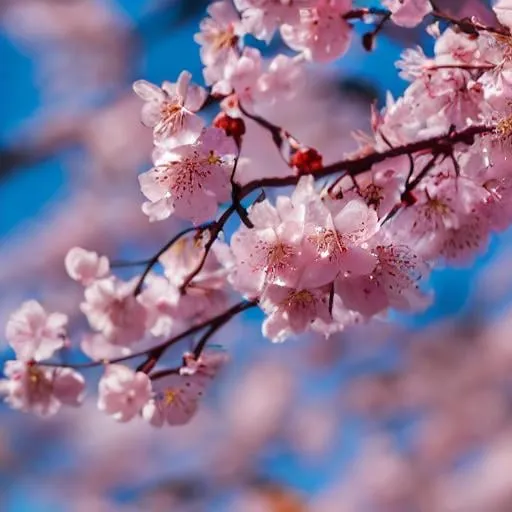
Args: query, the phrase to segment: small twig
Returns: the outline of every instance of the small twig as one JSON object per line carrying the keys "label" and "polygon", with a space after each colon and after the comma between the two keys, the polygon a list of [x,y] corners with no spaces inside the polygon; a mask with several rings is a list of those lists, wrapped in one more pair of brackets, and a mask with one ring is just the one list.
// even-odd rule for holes
{"label": "small twig", "polygon": [[241,198],[245,197],[254,191],[266,187],[282,187],[296,185],[303,175],[312,175],[318,180],[338,173],[355,176],[366,172],[374,165],[391,158],[427,151],[442,153],[448,148],[460,143],[470,145],[474,142],[475,136],[493,133],[497,127],[493,125],[474,125],[457,132],[452,132],[442,135],[393,147],[386,151],[367,154],[359,158],[352,158],[340,161],[310,172],[303,172],[300,176],[294,175],[276,178],[264,178],[247,183],[241,189]]}
{"label": "small twig", "polygon": [[147,261],[147,265],[139,279],[133,293],[135,296],[139,295],[142,289],[143,284],[147,276],[151,270],[158,262],[160,257],[185,235],[194,231],[201,232],[205,230],[210,229],[214,223],[210,222],[200,226],[194,227],[190,227],[183,230],[174,237],[166,244],[151,258]]}
{"label": "small twig", "polygon": [[40,366],[78,369],[86,369],[105,365],[118,363],[138,358],[143,356],[147,356],[146,361],[137,368],[144,368],[145,363],[150,367],[150,360],[154,366],[167,349],[183,339],[200,331],[204,328],[219,322],[224,323],[236,315],[258,305],[257,299],[252,301],[243,301],[233,306],[224,312],[215,317],[200,323],[191,327],[177,335],[170,338],[164,342],[150,349],[120,357],[111,359],[106,359],[84,363],[70,364],[63,364],[47,362],[38,362],[37,365]]}
{"label": "small twig", "polygon": [[180,287],[180,292],[185,293],[187,287],[203,268],[210,250],[220,233],[231,216],[236,210],[235,204],[231,204],[217,221],[213,222],[210,228],[210,237],[204,246],[204,250],[202,258],[194,270],[189,274]]}
{"label": "small twig", "polygon": [[495,27],[483,24],[470,18],[457,19],[449,14],[442,11],[436,6],[435,2],[431,1],[431,3],[433,10],[430,14],[434,17],[441,20],[446,21],[458,27],[463,32],[470,35],[478,35],[479,32],[487,32],[496,34],[507,37],[511,36],[510,30],[505,27]]}
{"label": "small twig", "polygon": [[137,266],[148,265],[150,261],[150,259],[144,259],[146,260],[131,261],[115,260],[110,262],[110,268],[124,268]]}

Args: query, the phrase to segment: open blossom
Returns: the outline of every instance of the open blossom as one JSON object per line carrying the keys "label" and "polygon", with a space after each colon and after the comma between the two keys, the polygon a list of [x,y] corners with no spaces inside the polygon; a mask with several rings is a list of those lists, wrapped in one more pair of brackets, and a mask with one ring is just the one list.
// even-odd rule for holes
{"label": "open blossom", "polygon": [[377,257],[377,264],[372,272],[365,276],[356,276],[337,281],[335,291],[342,299],[345,306],[365,316],[370,317],[391,308],[403,311],[411,311],[423,309],[428,303],[428,297],[419,288],[420,279],[426,276],[428,269],[424,261],[419,257],[407,246],[388,244],[376,240],[373,250]]}
{"label": "open blossom", "polygon": [[188,71],[183,71],[175,84],[167,82],[163,83],[161,88],[144,80],[135,81],[133,88],[137,95],[145,101],[142,111],[142,120],[145,125],[153,128],[155,143],[170,148],[186,144],[191,144],[195,142],[201,133],[204,123],[200,117],[195,114],[202,106],[208,93],[202,88],[190,83],[191,75]]}
{"label": "open blossom", "polygon": [[261,53],[255,48],[246,47],[238,58],[227,63],[224,69],[223,77],[213,86],[213,93],[217,94],[228,95],[235,92],[239,101],[246,105],[247,102],[252,102],[254,98],[257,82],[261,74],[262,62]]}
{"label": "open blossom", "polygon": [[155,166],[149,171],[139,176],[142,193],[150,200],[143,205],[143,211],[153,220],[163,220],[174,212],[180,217],[191,220],[195,223],[201,223],[213,217],[219,204],[230,198],[230,179],[236,147],[232,138],[227,137],[221,129],[211,127],[205,130],[196,144],[177,147],[170,151],[159,148],[155,149],[154,158]]}
{"label": "open blossom", "polygon": [[298,22],[299,18],[300,9],[313,6],[316,0],[234,0],[235,5],[242,15],[243,23],[248,32],[268,43],[271,39],[278,25],[285,23],[292,24]]}
{"label": "open blossom", "polygon": [[214,349],[210,348],[203,351],[198,359],[190,352],[186,353],[183,358],[185,363],[185,365],[180,368],[180,375],[186,375],[195,376],[198,381],[203,381],[206,383],[210,380],[216,377],[217,373],[222,369],[229,359],[227,352],[221,349]]}
{"label": "open blossom", "polygon": [[258,102],[264,101],[268,103],[273,104],[280,100],[288,101],[296,95],[301,83],[303,83],[302,76],[303,73],[302,64],[298,59],[289,57],[285,55],[277,55],[271,62],[266,72],[259,77],[257,85],[257,98]]}
{"label": "open blossom", "polygon": [[398,25],[406,27],[413,27],[419,24],[428,13],[432,11],[432,6],[429,0],[383,0],[383,5],[389,9],[392,14],[391,19]]}
{"label": "open blossom", "polygon": [[231,0],[222,0],[211,3],[207,10],[209,16],[202,20],[200,24],[200,32],[195,35],[194,40],[201,45],[200,53],[201,59],[205,67],[203,73],[207,85],[211,85],[223,78],[224,72],[224,68],[230,63],[237,60],[238,42],[245,32],[237,12],[234,8]]}
{"label": "open blossom", "polygon": [[237,263],[234,279],[234,285],[236,289],[251,296],[257,295],[263,288],[266,283],[293,284],[297,278],[298,259],[303,230],[300,223],[293,219],[282,219],[276,209],[271,205],[268,200],[253,205],[249,212],[249,216],[255,228],[250,229],[242,224],[239,229],[233,236],[231,240],[231,247]]}
{"label": "open blossom", "polygon": [[329,309],[329,287],[323,287],[310,289],[301,287],[291,288],[285,286],[269,285],[265,290],[260,300],[261,307],[268,315],[263,324],[263,334],[272,340],[277,342],[285,340],[290,335],[303,333],[317,319],[329,324],[332,319]]}
{"label": "open blossom", "polygon": [[104,256],[99,256],[97,253],[83,249],[79,247],[73,247],[67,254],[65,260],[65,267],[68,274],[71,278],[86,286],[90,284],[96,279],[106,276],[110,270],[108,258]]}
{"label": "open blossom", "polygon": [[81,305],[81,310],[86,316],[92,328],[102,333],[109,343],[124,346],[128,346],[142,339],[145,333],[147,314],[145,309],[133,295],[134,290],[137,279],[126,282],[120,281],[116,276],[98,280],[85,289],[85,301]]}
{"label": "open blossom", "polygon": [[73,370],[66,368],[57,368],[43,367],[20,361],[7,361],[4,368],[5,380],[0,380],[0,394],[5,395],[5,400],[12,408],[26,412],[32,412],[40,416],[50,416],[54,414],[60,409],[61,405],[76,406],[80,405],[84,396],[85,382],[82,375]]}
{"label": "open blossom", "polygon": [[151,386],[151,382],[147,374],[140,372],[136,372],[126,366],[118,364],[111,364],[106,367],[105,372],[99,383],[99,391],[98,408],[118,421],[122,422],[126,422],[130,420],[138,414],[151,397],[152,390]]}
{"label": "open blossom", "polygon": [[24,361],[34,360],[39,361],[50,358],[55,351],[63,347],[67,341],[66,328],[68,320],[67,316],[61,313],[54,313],[48,314],[37,301],[31,300],[22,304],[20,308],[11,315],[6,327],[6,338],[16,353],[18,359]]}
{"label": "open blossom", "polygon": [[172,374],[153,380],[154,397],[144,406],[142,413],[145,420],[155,427],[160,427],[165,424],[172,425],[182,425],[188,423],[196,413],[198,409],[199,400],[204,392],[202,387],[196,387],[193,377],[187,376],[182,376],[178,374]]}
{"label": "open blossom", "polygon": [[494,4],[493,8],[499,21],[504,25],[508,27],[512,27],[512,4],[511,0],[499,0]]}
{"label": "open blossom", "polygon": [[316,7],[301,9],[299,22],[295,24],[285,24],[281,26],[281,35],[286,44],[294,50],[302,52],[307,59],[318,62],[329,62],[343,55],[348,49],[351,38],[352,26],[341,16],[351,8],[352,0],[318,0]]}
{"label": "open blossom", "polygon": [[154,426],[160,427],[165,424],[174,425],[182,425],[188,423],[198,410],[199,402],[218,373],[228,360],[227,355],[221,350],[208,349],[196,359],[193,354],[187,353],[184,357],[184,366],[177,372],[173,372],[167,375],[156,378],[152,381],[154,396],[144,407],[142,414],[144,418]]}

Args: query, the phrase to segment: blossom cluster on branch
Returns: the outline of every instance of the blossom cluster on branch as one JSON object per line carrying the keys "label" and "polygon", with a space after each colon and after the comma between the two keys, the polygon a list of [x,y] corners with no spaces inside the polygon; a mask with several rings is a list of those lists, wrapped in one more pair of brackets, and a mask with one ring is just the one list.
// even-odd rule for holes
{"label": "blossom cluster on branch", "polygon": [[[73,346],[66,332],[67,317],[59,313],[48,313],[37,301],[26,301],[7,323],[6,338],[16,354],[16,360],[7,362],[0,388],[11,407],[44,415],[54,414],[61,405],[80,405],[86,385],[79,368],[105,367],[99,383],[98,408],[120,422],[140,415],[154,426],[189,422],[210,384],[227,361],[226,351],[207,344],[220,328],[237,315],[258,305],[265,314],[262,333],[274,342],[313,330],[327,337],[357,322],[365,322],[392,309],[411,312],[425,307],[431,298],[422,285],[433,265],[466,263],[485,248],[490,235],[512,224],[512,179],[507,158],[512,131],[512,0],[500,0],[494,8],[500,23],[490,27],[474,19],[452,19],[427,0],[383,0],[381,9],[354,8],[348,0],[223,0],[212,3],[197,35],[207,89],[193,83],[189,71],[183,71],[175,83],[164,82],[160,87],[143,80],[134,83],[134,92],[143,100],[142,121],[154,134],[153,168],[139,176],[144,212],[153,223],[174,216],[191,223],[145,262],[142,275],[126,282],[112,271],[120,267],[106,257],[77,247],[70,250],[64,262],[69,276],[84,287],[84,299],[80,306],[91,330],[81,338],[80,347],[91,362],[68,365],[57,357]],[[435,40],[434,55],[428,58],[420,48],[406,50],[397,65],[401,77],[411,82],[400,99],[388,98],[382,111],[372,110],[372,134],[356,134],[360,148],[342,160],[325,165],[319,151],[300,142],[295,136],[260,115],[260,108],[290,99],[299,88],[305,66],[328,63],[343,56],[351,44],[354,23],[366,23],[376,26],[362,38],[368,51],[386,22],[411,27],[429,21],[427,31]],[[274,176],[242,153],[250,142],[245,129],[252,122],[266,130],[289,173]],[[245,44],[247,34],[268,43],[278,35],[291,51],[266,61],[259,50]],[[162,363],[169,348],[190,337],[196,341],[173,367]],[[212,104],[221,109],[210,126],[199,112]],[[223,230],[231,218],[239,218],[239,225],[230,238]],[[278,196],[266,197],[271,188],[294,187]],[[307,123],[307,103],[302,114]],[[234,304],[236,294],[244,299]],[[133,370],[126,362],[139,364]],[[158,263],[164,273],[154,271]]]}

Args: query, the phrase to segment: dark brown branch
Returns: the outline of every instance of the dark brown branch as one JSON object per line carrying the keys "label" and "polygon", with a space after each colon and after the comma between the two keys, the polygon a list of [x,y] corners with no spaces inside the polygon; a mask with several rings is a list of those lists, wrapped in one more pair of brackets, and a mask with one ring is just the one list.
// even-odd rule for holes
{"label": "dark brown branch", "polygon": [[390,158],[427,151],[440,154],[446,153],[448,149],[459,143],[470,145],[474,142],[475,136],[492,133],[495,129],[493,125],[474,125],[457,132],[453,132],[391,148],[382,152],[376,152],[357,158],[351,158],[337,162],[318,170],[280,178],[265,178],[247,183],[241,189],[241,198],[245,197],[254,191],[264,187],[282,187],[296,185],[300,178],[305,175],[313,175],[315,179],[321,179],[339,173],[346,175],[356,176],[367,171],[374,165]]}
{"label": "dark brown branch", "polygon": [[196,267],[187,277],[181,286],[180,291],[184,293],[187,287],[199,273],[202,269],[208,256],[210,250],[220,233],[231,216],[236,210],[235,204],[231,204],[216,222],[213,223],[210,228],[210,237],[205,245],[203,255],[200,261]]}
{"label": "dark brown branch", "polygon": [[183,230],[174,237],[157,252],[153,257],[148,260],[147,265],[139,279],[139,280],[134,290],[134,296],[139,295],[142,289],[143,284],[147,276],[151,270],[158,262],[160,257],[185,235],[194,231],[196,231],[199,233],[211,228],[215,223],[210,222],[196,227],[190,227]]}
{"label": "dark brown branch", "polygon": [[511,34],[508,28],[501,26],[497,27],[486,25],[468,18],[459,19],[449,14],[442,11],[436,6],[435,2],[431,1],[431,4],[433,9],[432,16],[440,20],[446,21],[458,27],[463,32],[470,35],[478,35],[479,32],[486,32],[510,38]]}
{"label": "dark brown branch", "polygon": [[148,368],[153,367],[167,349],[183,339],[196,333],[209,326],[220,322],[221,324],[225,323],[238,314],[256,306],[258,302],[254,300],[252,301],[243,301],[233,306],[224,312],[210,319],[193,326],[179,334],[174,336],[162,343],[150,349],[117,358],[98,361],[93,361],[85,363],[69,364],[64,364],[45,362],[38,362],[37,365],[42,366],[79,369],[85,369],[110,364],[114,364],[141,357],[147,356],[147,360],[138,368],[145,368],[146,363]]}

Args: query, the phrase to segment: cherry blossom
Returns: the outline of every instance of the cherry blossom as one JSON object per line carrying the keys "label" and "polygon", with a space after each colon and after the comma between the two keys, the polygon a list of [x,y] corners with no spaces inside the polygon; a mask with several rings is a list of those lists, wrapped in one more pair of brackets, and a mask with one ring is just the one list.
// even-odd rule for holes
{"label": "cherry blossom", "polygon": [[281,219],[279,212],[266,200],[254,205],[250,211],[250,218],[255,227],[250,229],[242,225],[231,239],[231,248],[237,263],[233,286],[252,297],[261,290],[266,282],[284,284],[291,284],[296,281],[300,243],[303,235],[301,225],[293,219]]}
{"label": "cherry blossom", "polygon": [[195,41],[201,45],[200,53],[201,59],[205,67],[203,71],[206,84],[211,85],[222,79],[224,75],[224,68],[238,60],[238,43],[240,38],[242,38],[245,32],[237,12],[234,8],[232,2],[227,0],[213,2],[207,9],[209,16],[202,20],[200,26],[201,31],[195,35]]}
{"label": "cherry blossom", "polygon": [[152,388],[150,379],[144,372],[136,372],[125,366],[118,364],[107,365],[104,374],[99,383],[99,391],[98,408],[103,411],[114,419],[121,422],[126,422],[134,418],[141,410],[151,397]]}
{"label": "cherry blossom", "polygon": [[0,394],[6,394],[5,400],[12,408],[27,412],[32,412],[40,416],[50,416],[54,414],[60,409],[61,405],[78,406],[83,401],[85,382],[81,375],[73,370],[65,368],[57,368],[43,367],[20,361],[6,361],[4,369],[4,373],[7,378],[6,380],[0,380]]}
{"label": "cherry blossom", "polygon": [[146,102],[142,110],[142,120],[145,125],[153,128],[156,143],[170,148],[195,142],[201,133],[204,123],[200,117],[194,114],[202,106],[206,98],[206,92],[203,88],[190,84],[191,74],[187,71],[183,71],[175,84],[164,82],[161,88],[144,80],[135,81],[133,88],[137,95]]}
{"label": "cherry blossom", "polygon": [[329,291],[327,287],[312,289],[299,287],[291,288],[284,286],[270,285],[266,288],[261,300],[261,308],[270,315],[263,322],[262,330],[265,336],[276,342],[283,341],[292,334],[302,334],[317,318],[329,324],[332,318],[329,309]]}
{"label": "cherry blossom", "polygon": [[300,10],[299,22],[295,24],[282,24],[281,29],[281,34],[285,42],[290,48],[303,53],[307,59],[319,62],[326,62],[334,60],[344,54],[348,49],[350,43],[352,26],[341,16],[351,8],[352,0],[319,0],[315,7]]}
{"label": "cherry blossom", "polygon": [[[145,201],[141,208],[151,222],[175,216],[185,224],[154,253],[138,261],[111,265],[107,257],[75,246],[67,254],[64,265],[70,278],[86,286],[80,308],[92,330],[75,336],[83,354],[91,359],[84,364],[40,362],[73,345],[66,335],[67,317],[60,313],[47,313],[37,301],[26,301],[7,321],[6,336],[18,359],[7,363],[0,389],[13,408],[42,415],[53,415],[62,404],[79,405],[85,381],[73,368],[104,368],[98,387],[98,408],[119,422],[127,422],[139,415],[153,426],[184,425],[196,415],[204,395],[230,358],[210,343],[234,317],[258,306],[264,314],[260,332],[274,343],[312,332],[320,344],[347,328],[384,317],[390,311],[414,312],[428,307],[431,300],[427,281],[430,270],[441,265],[467,265],[485,249],[494,233],[508,228],[512,222],[512,176],[510,168],[510,144],[512,140],[512,3],[501,0],[494,7],[499,23],[488,26],[474,17],[458,19],[442,12],[428,0],[382,0],[385,8],[353,6],[349,0],[218,0],[211,4],[196,36],[208,91],[191,83],[191,73],[183,70],[176,83],[165,82],[159,87],[141,79],[132,86],[143,102],[142,122],[153,129],[153,167],[137,178]],[[384,108],[369,107],[368,132],[354,134],[357,148],[348,155],[330,151],[309,108],[314,98],[300,96],[300,123],[288,122],[281,107],[294,97],[312,60],[316,70],[344,55],[359,23],[372,26],[362,37],[365,49],[391,24],[413,28],[431,13],[436,22],[427,29],[433,50],[407,49],[396,64],[406,89],[396,98],[387,93]],[[291,52],[267,54],[261,47],[278,31]],[[206,105],[217,110],[206,120],[199,111]],[[263,41],[252,47],[253,36]],[[335,142],[344,134],[332,133]]]}
{"label": "cherry blossom", "polygon": [[510,0],[499,0],[494,4],[493,9],[497,15],[499,22],[506,26],[512,27],[512,4]]}
{"label": "cherry blossom", "polygon": [[109,272],[110,268],[108,258],[104,256],[99,256],[97,253],[83,249],[79,247],[74,247],[66,254],[65,263],[66,271],[71,278],[86,286],[90,284],[97,278],[105,277]]}
{"label": "cherry blossom", "polygon": [[22,304],[20,308],[12,314],[7,324],[5,335],[19,360],[26,361],[34,360],[39,361],[50,358],[53,354],[67,343],[66,327],[68,320],[67,316],[61,313],[47,313],[37,301],[31,300]]}
{"label": "cherry blossom", "polygon": [[101,279],[96,281],[85,289],[85,301],[81,305],[81,310],[86,316],[92,328],[102,333],[108,342],[117,345],[128,346],[144,338],[146,327],[147,313],[145,309],[133,295],[136,279],[129,282],[123,282],[113,276],[108,278]]}
{"label": "cherry blossom", "polygon": [[224,68],[224,73],[222,79],[216,82],[213,87],[212,92],[216,94],[228,95],[235,91],[238,100],[245,104],[253,101],[258,79],[260,77],[262,65],[262,60],[260,51],[254,48],[246,47],[237,59],[229,61]]}
{"label": "cherry blossom", "polygon": [[429,0],[383,0],[382,4],[391,10],[392,14],[392,20],[398,25],[406,27],[413,27],[419,24],[428,13],[432,11],[432,6]]}
{"label": "cherry blossom", "polygon": [[242,14],[242,19],[247,31],[251,33],[256,37],[269,43],[278,25],[286,23],[293,24],[298,22],[301,9],[314,6],[316,0],[234,0],[235,5]]}
{"label": "cherry blossom", "polygon": [[192,377],[176,374],[169,375],[153,381],[153,388],[155,395],[144,407],[142,412],[143,418],[155,427],[161,427],[165,424],[172,425],[182,425],[187,423],[191,420],[198,410],[199,400],[204,392],[202,386],[197,387],[197,383]]}
{"label": "cherry blossom", "polygon": [[258,103],[264,101],[268,103],[273,104],[280,100],[286,101],[292,98],[297,92],[297,87],[300,85],[303,72],[300,60],[282,55],[277,55],[269,65],[267,71],[259,77],[257,85],[257,97]]}
{"label": "cherry blossom", "polygon": [[207,128],[195,144],[177,147],[172,150],[157,148],[153,154],[155,167],[139,176],[142,193],[150,200],[143,205],[143,210],[152,221],[165,219],[174,212],[180,217],[191,220],[197,224],[210,219],[217,210],[218,205],[230,197],[230,179],[236,147],[232,139],[226,136],[222,130],[215,128]]}

